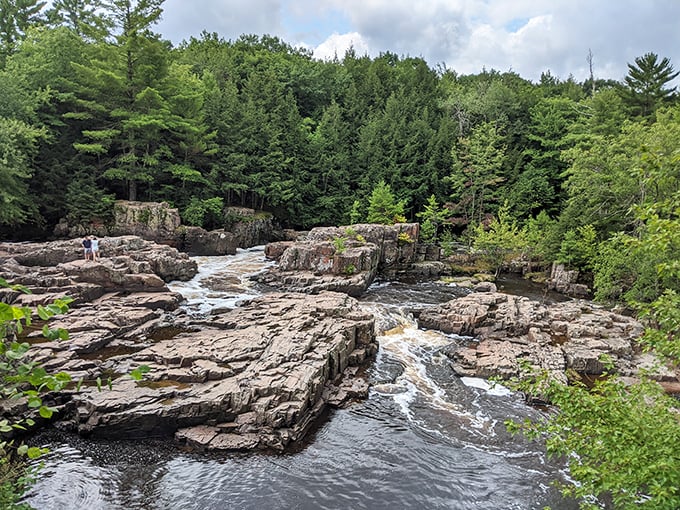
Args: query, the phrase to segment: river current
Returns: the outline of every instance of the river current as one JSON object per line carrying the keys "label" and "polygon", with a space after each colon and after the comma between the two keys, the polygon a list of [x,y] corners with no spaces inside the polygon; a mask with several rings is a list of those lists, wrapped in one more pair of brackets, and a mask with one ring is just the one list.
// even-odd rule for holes
{"label": "river current", "polygon": [[[549,506],[555,510],[577,509],[574,502],[563,500],[550,481],[565,479],[562,464],[548,460],[541,446],[506,432],[504,420],[538,416],[539,411],[525,405],[520,395],[480,379],[454,377],[441,348],[453,340],[451,335],[418,329],[410,312],[420,307],[453,299],[460,293],[458,288],[440,283],[376,282],[362,298],[362,306],[375,316],[380,346],[377,358],[368,370],[371,387],[369,398],[346,409],[330,411],[303,443],[284,453],[202,454],[180,450],[171,441],[115,442],[89,440],[48,430],[33,440],[52,451],[41,460],[43,466],[25,501],[39,510],[82,509],[92,510],[145,509],[209,510],[228,509],[385,509],[536,510]],[[172,282],[171,288],[185,295],[188,313],[206,313],[215,308],[232,307],[263,292],[248,277],[268,267],[261,247],[224,257],[196,257],[200,271],[191,282]]]}

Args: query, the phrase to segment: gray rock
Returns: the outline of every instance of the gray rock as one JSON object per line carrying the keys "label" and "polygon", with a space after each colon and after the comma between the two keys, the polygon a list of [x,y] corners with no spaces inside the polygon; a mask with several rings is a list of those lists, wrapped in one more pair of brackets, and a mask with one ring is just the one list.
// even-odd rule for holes
{"label": "gray rock", "polygon": [[378,272],[391,267],[407,267],[416,260],[416,241],[418,237],[419,224],[408,224],[386,225],[361,224],[344,227],[321,227],[313,229],[300,241],[290,242],[279,242],[265,248],[265,255],[279,261],[278,267],[273,268],[257,277],[259,281],[280,289],[289,291],[315,293],[325,290],[344,292],[354,296],[359,296],[369,287]]}

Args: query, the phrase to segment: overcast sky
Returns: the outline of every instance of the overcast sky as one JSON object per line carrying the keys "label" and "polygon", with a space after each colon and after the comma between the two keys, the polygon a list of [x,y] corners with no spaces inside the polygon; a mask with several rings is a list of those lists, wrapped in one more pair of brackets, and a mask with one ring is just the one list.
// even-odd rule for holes
{"label": "overcast sky", "polygon": [[423,57],[432,68],[439,63],[461,74],[475,74],[485,68],[515,72],[535,82],[545,70],[565,80],[570,74],[580,82],[589,76],[587,57],[592,50],[595,77],[621,80],[627,73],[627,64],[648,51],[669,58],[676,70],[680,70],[680,0],[246,0],[165,0],[163,19],[155,29],[176,44],[205,30],[216,33],[227,40],[234,40],[242,34],[275,35],[292,45],[311,48],[316,58],[332,58],[336,53],[341,59],[350,44],[361,55],[377,56],[380,52],[389,51],[402,56]]}

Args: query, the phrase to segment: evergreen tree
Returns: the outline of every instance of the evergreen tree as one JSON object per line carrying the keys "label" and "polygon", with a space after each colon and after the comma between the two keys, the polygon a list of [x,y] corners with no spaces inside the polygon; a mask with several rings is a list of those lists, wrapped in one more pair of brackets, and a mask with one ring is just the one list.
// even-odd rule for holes
{"label": "evergreen tree", "polygon": [[406,221],[404,215],[404,202],[397,200],[392,191],[390,185],[380,180],[371,193],[369,200],[367,221],[370,223],[392,224]]}
{"label": "evergreen tree", "polygon": [[45,13],[50,24],[57,26],[66,26],[79,36],[89,39],[96,40],[100,40],[108,35],[111,23],[103,13],[103,9],[104,5],[102,0],[53,0],[52,7]]}
{"label": "evergreen tree", "polygon": [[37,221],[37,203],[29,192],[29,184],[33,171],[33,160],[37,151],[38,143],[45,135],[45,131],[36,120],[35,112],[41,99],[40,95],[27,89],[24,81],[18,76],[7,71],[0,71],[0,225],[19,225],[30,220]]}
{"label": "evergreen tree", "polygon": [[485,214],[491,212],[489,207],[497,198],[499,185],[506,179],[502,174],[502,168],[506,150],[503,137],[494,124],[489,122],[481,124],[473,129],[469,137],[459,140],[458,148],[452,150],[454,161],[453,169],[447,180],[451,185],[451,199],[454,204],[452,210],[454,214],[460,216],[462,224],[477,223],[481,222]]}
{"label": "evergreen tree", "polygon": [[674,71],[669,59],[665,57],[660,60],[656,53],[648,53],[635,59],[633,64],[628,64],[629,73],[624,79],[626,86],[623,97],[636,115],[647,117],[653,114],[660,105],[673,97],[676,87],[667,88],[667,84],[678,76],[679,72]]}
{"label": "evergreen tree", "polygon": [[40,13],[47,2],[36,0],[0,0],[0,68],[4,67],[7,57],[14,53],[18,43],[25,35],[30,26],[40,21],[41,17]]}

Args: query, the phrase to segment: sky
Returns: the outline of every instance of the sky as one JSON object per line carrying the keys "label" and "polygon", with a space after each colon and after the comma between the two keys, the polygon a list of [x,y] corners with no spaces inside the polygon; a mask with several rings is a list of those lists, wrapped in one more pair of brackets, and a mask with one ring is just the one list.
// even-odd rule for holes
{"label": "sky", "polygon": [[236,40],[241,34],[274,35],[293,46],[309,48],[318,59],[341,58],[349,47],[353,47],[357,54],[375,57],[386,50],[401,56],[421,57],[432,67],[443,66],[460,74],[476,74],[483,70],[512,71],[529,80],[537,81],[546,70],[563,80],[572,75],[578,82],[590,77],[588,56],[591,52],[594,78],[622,80],[628,73],[627,63],[633,63],[635,58],[650,52],[669,59],[676,70],[680,70],[680,0],[246,0],[165,0],[163,19],[154,29],[176,44],[192,36],[199,37],[202,31],[214,32],[226,40]]}

